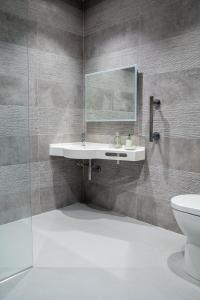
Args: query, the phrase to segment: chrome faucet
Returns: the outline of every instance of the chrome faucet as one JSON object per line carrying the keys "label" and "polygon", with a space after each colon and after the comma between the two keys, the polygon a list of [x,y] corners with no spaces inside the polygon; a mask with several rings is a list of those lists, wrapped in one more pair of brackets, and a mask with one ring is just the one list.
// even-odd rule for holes
{"label": "chrome faucet", "polygon": [[86,146],[86,135],[84,131],[81,135],[81,140],[82,146]]}

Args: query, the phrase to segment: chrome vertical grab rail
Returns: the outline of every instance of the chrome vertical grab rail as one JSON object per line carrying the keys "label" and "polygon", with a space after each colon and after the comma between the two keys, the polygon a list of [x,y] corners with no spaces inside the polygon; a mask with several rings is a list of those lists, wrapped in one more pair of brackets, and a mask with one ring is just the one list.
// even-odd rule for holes
{"label": "chrome vertical grab rail", "polygon": [[150,96],[150,117],[149,134],[149,140],[150,142],[157,141],[160,139],[160,133],[156,132],[153,131],[153,123],[154,107],[156,108],[154,109],[159,109],[160,105],[161,105],[161,101],[158,99],[154,99],[154,97],[152,96]]}

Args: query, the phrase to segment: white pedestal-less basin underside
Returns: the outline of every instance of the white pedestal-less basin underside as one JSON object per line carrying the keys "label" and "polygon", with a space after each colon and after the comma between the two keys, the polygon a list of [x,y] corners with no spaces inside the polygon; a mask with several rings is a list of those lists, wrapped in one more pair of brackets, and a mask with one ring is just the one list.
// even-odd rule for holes
{"label": "white pedestal-less basin underside", "polygon": [[145,160],[145,147],[136,147],[130,150],[127,150],[123,148],[118,149],[108,144],[94,143],[86,143],[84,147],[81,143],[61,143],[59,144],[50,144],[49,154],[52,156],[60,156],[73,159],[90,159],[88,160],[97,159],[102,159],[122,161],[138,161]]}

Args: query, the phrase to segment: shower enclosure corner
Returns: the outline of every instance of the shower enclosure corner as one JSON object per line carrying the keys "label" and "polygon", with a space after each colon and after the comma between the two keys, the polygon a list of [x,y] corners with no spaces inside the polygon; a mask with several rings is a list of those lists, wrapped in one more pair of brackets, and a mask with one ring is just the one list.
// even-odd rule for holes
{"label": "shower enclosure corner", "polygon": [[30,25],[28,9],[29,0],[1,0],[0,3],[0,99],[0,282],[18,273],[31,267],[33,262],[31,203],[31,161],[29,119],[29,85],[30,81],[29,76],[29,31]]}

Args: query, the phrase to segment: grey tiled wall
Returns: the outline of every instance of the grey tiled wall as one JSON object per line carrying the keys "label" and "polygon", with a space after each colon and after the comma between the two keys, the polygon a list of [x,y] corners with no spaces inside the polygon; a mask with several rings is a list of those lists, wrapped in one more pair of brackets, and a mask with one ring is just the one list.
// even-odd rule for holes
{"label": "grey tiled wall", "polygon": [[82,196],[82,176],[74,161],[53,158],[49,158],[48,151],[49,143],[73,141],[79,139],[82,131],[82,117],[83,113],[82,94],[82,69],[83,65],[82,46],[83,41],[82,28],[83,14],[80,1],[48,0],[2,0],[0,4],[0,118],[0,224],[30,215],[30,196],[29,191],[31,179],[32,209],[33,214],[64,206],[75,201],[79,201]]}
{"label": "grey tiled wall", "polygon": [[[118,67],[137,64],[140,72],[139,81],[138,120],[132,123],[106,123],[90,123],[87,127],[88,140],[99,142],[111,142],[117,130],[125,137],[130,131],[134,136],[134,143],[145,145],[147,150],[147,160],[143,163],[121,163],[98,161],[102,169],[101,173],[93,173],[92,183],[85,180],[85,200],[166,228],[178,230],[170,206],[170,197],[183,193],[200,193],[200,90],[199,86],[200,72],[200,2],[196,0],[103,0],[87,0],[85,6],[85,67],[86,73]],[[75,141],[79,140],[82,131],[83,101],[82,92],[83,84],[83,11],[81,1],[63,0],[2,0],[0,4],[0,151],[0,222],[5,223],[30,214],[29,196],[30,178],[31,180],[32,213],[38,213],[66,205],[82,199],[82,175],[73,160],[57,158],[49,158],[48,151],[49,143]],[[155,114],[155,130],[161,131],[161,140],[159,144],[148,143],[149,109],[149,95],[160,98],[162,102],[161,110]],[[31,147],[29,152],[29,134]]]}
{"label": "grey tiled wall", "polygon": [[[89,140],[111,142],[115,131],[120,131],[122,135],[126,135],[130,130],[134,136],[134,143],[145,145],[147,150],[147,160],[143,163],[128,163],[121,162],[119,166],[112,162],[98,161],[102,169],[102,173],[95,173],[91,182],[86,181],[86,187],[85,192],[87,201],[103,206],[160,226],[174,230],[178,230],[170,206],[170,197],[184,193],[200,193],[200,90],[199,86],[200,72],[200,2],[196,0],[168,0],[164,1],[130,0],[108,0],[99,1],[95,4],[89,1],[85,15],[85,68],[87,73],[103,70],[113,67],[126,66],[130,64],[138,64],[140,75],[138,118],[137,123],[127,124],[114,123],[109,127],[101,123],[88,124],[87,129]],[[148,142],[149,119],[149,95],[160,98],[162,102],[161,109],[155,113],[155,130],[161,132],[161,139],[159,144],[152,144]]]}
{"label": "grey tiled wall", "polygon": [[76,201],[80,201],[82,196],[82,174],[76,165],[76,161],[59,158],[50,158],[48,152],[49,144],[57,142],[67,142],[80,140],[82,129],[83,104],[82,91],[83,61],[82,51],[83,39],[82,24],[83,26],[83,14],[80,1],[48,0],[32,0],[29,4],[29,21],[34,22],[35,26],[32,32],[33,37],[29,42],[29,52],[30,96],[30,128],[31,134],[35,139],[35,144],[32,142],[32,149],[37,148],[37,159],[32,162],[32,205],[33,213],[38,213],[52,209],[65,206]]}

